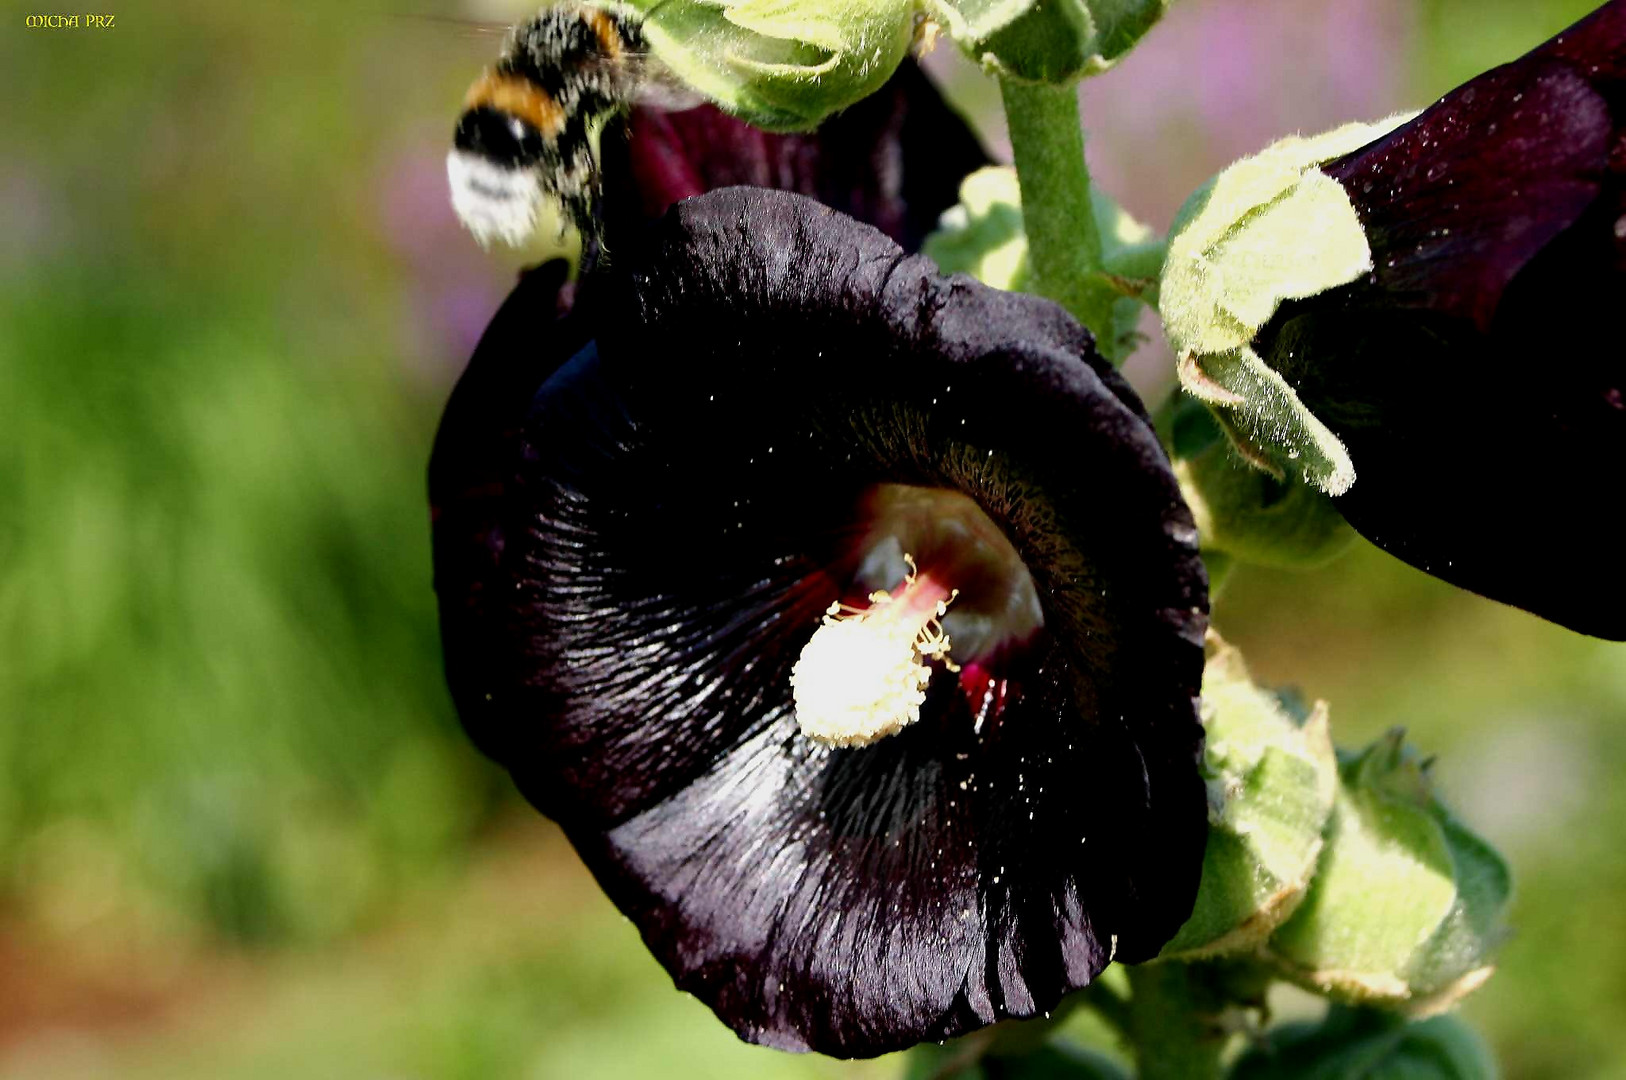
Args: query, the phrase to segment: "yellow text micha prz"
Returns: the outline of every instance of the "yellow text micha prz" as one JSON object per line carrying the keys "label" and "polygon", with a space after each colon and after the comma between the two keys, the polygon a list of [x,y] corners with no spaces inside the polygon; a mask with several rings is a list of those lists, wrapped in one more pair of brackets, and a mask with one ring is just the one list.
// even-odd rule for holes
{"label": "yellow text micha prz", "polygon": [[90,14],[31,14],[24,17],[25,27],[32,29],[113,29],[115,22],[115,14],[88,13]]}

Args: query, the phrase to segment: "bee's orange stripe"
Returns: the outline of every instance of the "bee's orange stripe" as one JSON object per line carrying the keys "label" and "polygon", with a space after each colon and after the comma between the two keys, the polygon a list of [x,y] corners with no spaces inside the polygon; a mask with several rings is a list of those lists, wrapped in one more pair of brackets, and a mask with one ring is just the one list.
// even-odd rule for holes
{"label": "bee's orange stripe", "polygon": [[471,87],[465,98],[465,109],[488,107],[513,115],[529,123],[546,137],[554,137],[562,130],[566,117],[564,108],[540,87],[520,77],[487,71]]}
{"label": "bee's orange stripe", "polygon": [[582,17],[598,38],[600,46],[606,58],[612,60],[619,59],[624,50],[624,39],[617,20],[605,11],[590,7],[584,7],[581,12]]}

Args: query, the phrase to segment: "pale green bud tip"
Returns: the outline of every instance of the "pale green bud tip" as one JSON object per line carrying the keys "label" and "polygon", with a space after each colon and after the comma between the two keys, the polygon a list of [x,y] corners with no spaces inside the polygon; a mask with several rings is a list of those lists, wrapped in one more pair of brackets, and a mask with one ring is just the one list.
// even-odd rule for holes
{"label": "pale green bud tip", "polygon": [[1301,1080],[1305,1077],[1382,1077],[1386,1080],[1494,1080],[1498,1073],[1487,1046],[1468,1025],[1451,1015],[1410,1023],[1395,1015],[1369,1009],[1334,1006],[1323,1022],[1291,1024],[1268,1032],[1263,1042],[1239,1059],[1231,1073],[1232,1080]]}
{"label": "pale green bud tip", "polygon": [[1363,752],[1340,762],[1341,780],[1319,868],[1304,903],[1267,946],[1288,977],[1341,1000],[1372,1003],[1425,1016],[1446,1008],[1483,983],[1493,971],[1492,955],[1506,935],[1505,914],[1511,891],[1510,875],[1500,855],[1447,812],[1434,793],[1427,761],[1420,761],[1396,729]]}
{"label": "pale green bud tip", "polygon": [[1346,283],[1372,270],[1371,250],[1353,205],[1341,186],[1316,167],[1368,143],[1410,117],[1401,115],[1371,124],[1351,124],[1316,137],[1284,139],[1256,155],[1231,165],[1186,201],[1172,229],[1160,290],[1160,310],[1184,388],[1213,408],[1243,459],[1282,480],[1293,475],[1333,496],[1346,492],[1356,479],[1355,466],[1339,439],[1302,404],[1294,390],[1253,352],[1252,341],[1283,301],[1308,297]]}
{"label": "pale green bud tip", "polygon": [[917,0],[639,0],[633,5],[644,12],[644,35],[660,64],[687,86],[754,126],[777,131],[806,130],[881,88],[906,55],[919,24]]}
{"label": "pale green bud tip", "polygon": [[931,0],[927,8],[947,29],[959,46],[993,74],[1034,82],[1066,83],[1107,70],[1163,16],[1169,0]]}
{"label": "pale green bud tip", "polygon": [[1256,949],[1297,908],[1310,884],[1322,845],[1322,835],[1333,806],[1337,771],[1325,703],[1319,703],[1305,716],[1296,715],[1274,694],[1253,684],[1240,653],[1211,632],[1207,642],[1201,716],[1207,733],[1203,768],[1210,792],[1211,825],[1199,893],[1192,916],[1163,951],[1163,958],[1193,959]]}

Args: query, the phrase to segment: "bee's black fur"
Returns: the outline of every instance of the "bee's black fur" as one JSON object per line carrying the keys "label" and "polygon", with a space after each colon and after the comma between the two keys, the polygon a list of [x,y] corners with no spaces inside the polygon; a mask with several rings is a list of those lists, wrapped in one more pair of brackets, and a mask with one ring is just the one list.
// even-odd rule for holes
{"label": "bee's black fur", "polygon": [[598,34],[586,17],[586,5],[568,4],[542,10],[536,17],[516,27],[510,37],[508,49],[497,70],[518,75],[537,84],[572,117],[589,118],[622,108],[636,89],[637,78],[627,59],[643,52],[644,40],[636,21],[614,8],[598,8],[621,37],[620,57],[608,57]]}
{"label": "bee's black fur", "polygon": [[459,120],[454,137],[454,145],[458,149],[479,155],[497,164],[510,168],[523,168],[541,163],[546,155],[548,142],[534,126],[488,105],[468,109]]}
{"label": "bee's black fur", "polygon": [[[478,105],[462,114],[453,140],[456,148],[482,157],[503,168],[536,169],[542,191],[558,200],[589,244],[595,239],[600,211],[601,183],[590,140],[593,125],[626,109],[638,90],[645,43],[634,11],[619,4],[562,3],[545,9],[510,32],[503,55],[492,69],[496,74],[520,79],[537,87],[563,111],[563,121],[557,133],[546,134],[524,119],[490,106]],[[620,39],[616,48],[607,48],[596,24],[598,19]]]}

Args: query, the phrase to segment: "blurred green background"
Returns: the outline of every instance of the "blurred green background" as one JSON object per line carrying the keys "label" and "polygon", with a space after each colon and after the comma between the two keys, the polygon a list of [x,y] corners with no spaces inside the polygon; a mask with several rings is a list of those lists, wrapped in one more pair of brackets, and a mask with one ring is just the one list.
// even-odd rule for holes
{"label": "blurred green background", "polygon": [[[449,212],[441,163],[463,90],[499,42],[453,20],[508,19],[516,9],[293,3],[255,8],[182,0],[119,11],[113,30],[29,30],[15,5],[0,30],[0,764],[0,1077],[355,1077],[894,1076],[897,1062],[850,1064],[747,1048],[667,979],[557,836],[462,739],[441,682],[428,554],[423,471],[440,404],[520,261],[478,251]],[[1442,585],[1367,547],[1313,576],[1239,571],[1216,615],[1261,678],[1331,700],[1336,738],[1353,746],[1398,723],[1440,762],[1445,792],[1515,865],[1520,891],[1501,972],[1465,1008],[1493,1039],[1509,1077],[1626,1077],[1626,773],[1626,647],[1594,642]],[[1083,91],[1096,173],[1132,209],[1160,227],[1207,174],[1278,135],[1415,106],[1549,36],[1593,6],[1583,0],[1183,0],[1136,54]],[[1002,148],[991,88],[942,49],[930,64]],[[1167,391],[1164,359],[1153,345],[1131,368],[1150,398]]]}

